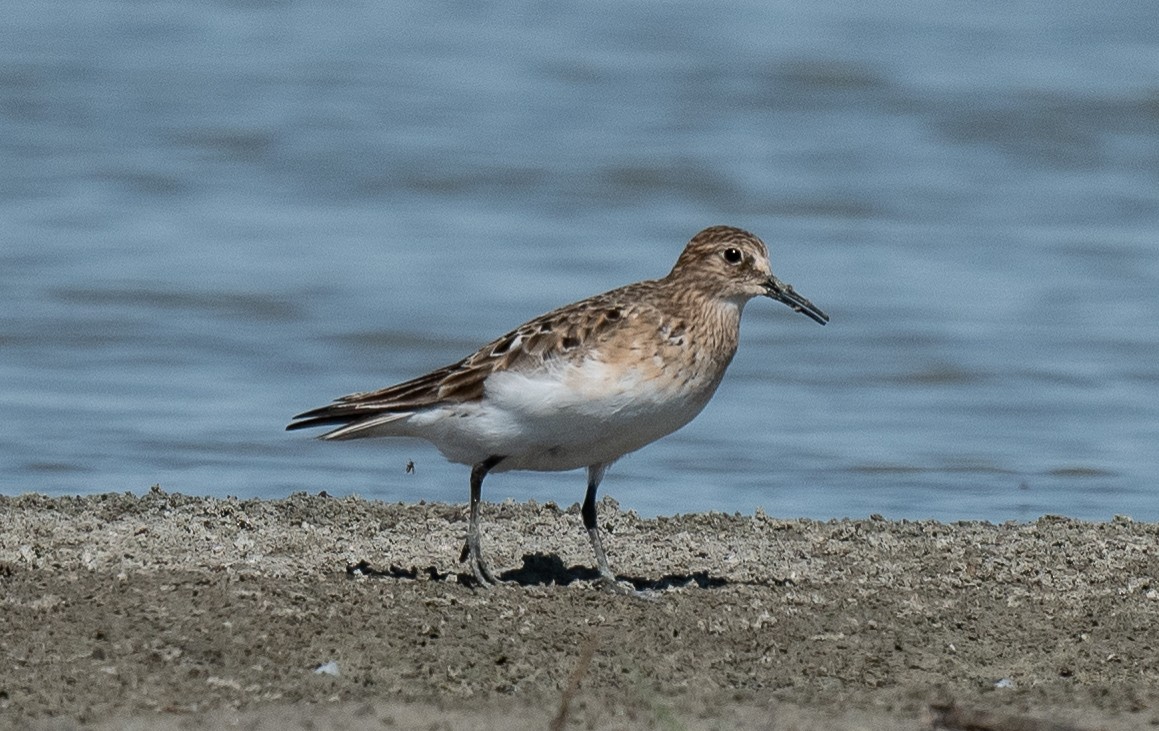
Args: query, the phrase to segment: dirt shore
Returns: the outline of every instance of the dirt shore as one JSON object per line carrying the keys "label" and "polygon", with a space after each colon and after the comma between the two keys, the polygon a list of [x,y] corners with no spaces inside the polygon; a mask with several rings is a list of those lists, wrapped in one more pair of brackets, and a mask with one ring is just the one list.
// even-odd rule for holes
{"label": "dirt shore", "polygon": [[616,595],[593,587],[590,552],[576,507],[509,503],[484,506],[484,548],[510,583],[490,591],[473,589],[458,560],[465,530],[463,506],[386,504],[354,498],[296,495],[278,501],[192,498],[155,490],[144,496],[0,497],[0,726],[7,728],[270,729],[317,728],[547,728],[558,715],[567,728],[980,729],[1152,728],[1159,717],[1159,526],[1122,519],[1100,524],[1048,517],[1028,524],[781,520],[765,516],[702,514],[644,520],[606,500],[599,508],[612,566],[646,592],[644,597]]}

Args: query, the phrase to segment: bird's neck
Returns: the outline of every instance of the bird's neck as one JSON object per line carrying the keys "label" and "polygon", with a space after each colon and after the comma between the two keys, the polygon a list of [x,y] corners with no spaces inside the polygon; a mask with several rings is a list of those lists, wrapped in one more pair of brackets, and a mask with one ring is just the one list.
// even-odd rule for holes
{"label": "bird's neck", "polygon": [[687,322],[691,338],[699,349],[711,352],[727,361],[731,359],[737,348],[739,337],[739,324],[745,300],[734,301],[692,291],[687,302]]}

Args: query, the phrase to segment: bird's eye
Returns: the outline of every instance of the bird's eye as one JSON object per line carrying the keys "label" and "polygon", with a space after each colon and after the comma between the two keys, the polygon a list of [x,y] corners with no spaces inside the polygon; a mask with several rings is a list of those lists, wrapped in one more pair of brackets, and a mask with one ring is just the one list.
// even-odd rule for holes
{"label": "bird's eye", "polygon": [[741,251],[736,248],[727,248],[722,253],[724,260],[731,264],[737,264],[741,262],[743,257]]}

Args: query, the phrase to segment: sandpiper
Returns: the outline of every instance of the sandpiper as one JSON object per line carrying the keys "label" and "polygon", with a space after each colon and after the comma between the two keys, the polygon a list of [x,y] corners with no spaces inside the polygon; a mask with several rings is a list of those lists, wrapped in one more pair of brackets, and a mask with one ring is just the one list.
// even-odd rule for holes
{"label": "sandpiper", "polygon": [[736,227],[717,226],[704,229],[691,239],[666,277],[631,284],[551,311],[520,326],[455,363],[403,383],[339,398],[334,403],[296,415],[287,430],[338,425],[320,438],[330,440],[397,436],[418,437],[432,442],[449,461],[471,465],[468,534],[462,557],[481,587],[498,582],[482,553],[479,520],[482,481],[488,473],[512,470],[557,471],[587,468],[587,489],[581,513],[594,552],[601,581],[613,588],[620,587],[607,561],[596,517],[596,492],[606,471],[617,459],[679,429],[695,417],[712,397],[737,349],[741,314],[748,299],[763,295],[776,300],[824,325],[829,316],[772,274],[766,246],[758,237]]}

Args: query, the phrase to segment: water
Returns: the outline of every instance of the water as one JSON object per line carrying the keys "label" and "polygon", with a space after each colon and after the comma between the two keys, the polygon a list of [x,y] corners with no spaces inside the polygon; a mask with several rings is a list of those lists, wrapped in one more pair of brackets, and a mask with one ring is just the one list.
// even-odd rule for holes
{"label": "water", "polygon": [[[825,329],[769,300],[747,309],[740,352],[713,403],[690,427],[617,463],[602,490],[645,515],[716,509],[793,516],[1024,520],[1051,513],[1103,520],[1117,513],[1159,521],[1155,474],[1159,465],[1159,18],[1150,2],[908,3],[600,3],[484,8],[468,4],[131,2],[11,2],[0,30],[0,492],[168,491],[277,498],[299,489],[393,500],[466,501],[467,471],[418,441],[325,444],[281,430],[292,414],[352,391],[385,385],[446,364],[546,308],[668,270],[687,237],[707,224],[730,223],[758,232],[771,246],[777,273],[833,316]],[[572,503],[583,497],[581,473],[494,475],[484,496]]]}

